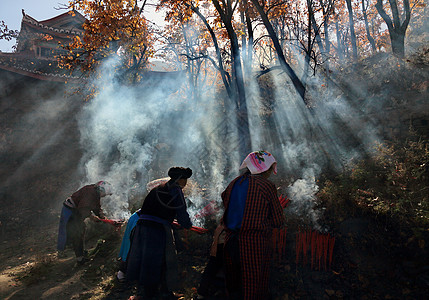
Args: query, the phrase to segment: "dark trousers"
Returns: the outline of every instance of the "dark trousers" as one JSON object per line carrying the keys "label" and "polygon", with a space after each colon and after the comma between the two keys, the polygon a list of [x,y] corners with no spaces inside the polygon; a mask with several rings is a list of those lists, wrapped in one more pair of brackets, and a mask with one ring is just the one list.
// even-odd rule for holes
{"label": "dark trousers", "polygon": [[216,274],[224,267],[223,261],[223,257],[224,253],[223,252],[224,244],[217,244],[217,252],[216,256],[210,256],[208,263],[203,272],[199,287],[197,291],[199,295],[205,296],[209,296],[210,289],[214,284],[216,280]]}
{"label": "dark trousers", "polygon": [[226,288],[228,296],[228,299],[235,300],[243,299],[242,283],[241,272],[240,255],[239,246],[239,236],[237,232],[231,236],[225,245],[224,252],[224,256],[226,283]]}
{"label": "dark trousers", "polygon": [[72,246],[75,253],[76,257],[80,257],[84,255],[84,251],[85,229],[85,224],[83,220],[77,212],[73,212],[67,224],[67,243],[71,243]]}

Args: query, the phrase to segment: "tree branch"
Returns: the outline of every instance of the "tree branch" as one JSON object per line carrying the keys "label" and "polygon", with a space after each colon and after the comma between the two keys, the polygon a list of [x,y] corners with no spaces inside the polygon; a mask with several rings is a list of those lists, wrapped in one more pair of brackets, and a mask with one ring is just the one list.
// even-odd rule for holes
{"label": "tree branch", "polygon": [[394,25],[393,27],[393,23],[391,19],[384,9],[383,5],[382,0],[377,0],[375,6],[381,17],[382,17],[386,24],[389,30],[389,31],[393,31]]}

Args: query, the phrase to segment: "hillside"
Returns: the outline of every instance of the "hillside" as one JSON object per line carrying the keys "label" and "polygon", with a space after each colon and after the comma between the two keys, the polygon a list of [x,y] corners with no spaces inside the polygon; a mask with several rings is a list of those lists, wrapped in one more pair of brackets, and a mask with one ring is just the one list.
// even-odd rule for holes
{"label": "hillside", "polygon": [[[427,49],[418,55],[411,57],[394,71],[386,72],[386,66],[395,66],[397,62],[382,54],[346,68],[328,83],[342,86],[341,91],[357,105],[363,100],[366,104],[366,118],[380,125],[385,139],[400,149],[406,140],[415,141],[416,160],[423,159],[423,163],[411,170],[420,172],[407,187],[407,195],[420,195],[421,219],[416,221],[414,206],[405,212],[390,210],[377,211],[367,202],[359,206],[350,191],[356,191],[356,187],[364,192],[381,195],[381,190],[397,194],[401,187],[390,186],[386,189],[385,177],[376,182],[376,162],[372,170],[367,162],[360,166],[362,181],[356,180],[357,172],[345,174],[326,173],[321,177],[320,204],[325,207],[324,221],[332,228],[330,234],[336,238],[332,264],[325,270],[296,262],[296,234],[308,224],[290,215],[287,224],[286,247],[280,257],[275,256],[271,283],[273,299],[424,299],[429,286],[429,272],[428,257],[429,241],[427,188],[429,175],[427,164],[428,142],[429,116],[428,99],[429,67]],[[78,187],[83,172],[79,125],[76,116],[86,103],[76,96],[66,98],[67,86],[59,83],[42,84],[32,79],[1,72],[0,93],[0,155],[1,159],[0,214],[0,299],[126,299],[135,292],[133,286],[117,282],[114,277],[118,267],[116,259],[124,228],[119,231],[106,224],[88,224],[87,244],[91,261],[84,266],[75,266],[72,252],[67,250],[68,257],[58,258],[55,251],[59,216],[62,200]],[[207,220],[205,226],[211,232],[203,235],[181,231],[183,247],[179,253],[179,259],[184,297],[190,300],[205,265],[214,227],[214,220]],[[411,150],[403,155],[395,154],[401,166],[405,166]],[[223,288],[219,285],[217,294],[210,299],[225,299]],[[394,202],[401,197],[382,194]],[[408,180],[407,174],[397,180]],[[368,201],[376,198],[368,195]]]}

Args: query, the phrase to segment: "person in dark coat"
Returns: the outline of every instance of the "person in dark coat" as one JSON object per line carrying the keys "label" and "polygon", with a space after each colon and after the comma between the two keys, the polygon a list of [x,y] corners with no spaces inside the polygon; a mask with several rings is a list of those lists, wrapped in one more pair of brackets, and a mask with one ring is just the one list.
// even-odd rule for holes
{"label": "person in dark coat", "polygon": [[226,228],[224,255],[226,285],[228,298],[233,300],[244,299],[258,299],[262,300],[269,299],[269,268],[272,255],[272,229],[280,227],[284,224],[284,214],[277,195],[276,187],[268,178],[272,173],[277,174],[276,161],[272,155],[265,151],[251,152],[243,162],[240,169],[246,169],[245,173],[234,179],[222,194],[225,211],[222,219]]}
{"label": "person in dark coat", "polygon": [[60,257],[68,244],[71,245],[75,253],[78,265],[84,263],[86,259],[84,256],[85,252],[84,246],[86,226],[84,220],[89,217],[97,222],[105,218],[101,207],[100,198],[112,194],[112,187],[107,181],[100,181],[94,184],[86,185],[74,193],[64,201],[61,213],[59,228],[57,247]]}
{"label": "person in dark coat", "polygon": [[188,178],[192,177],[192,170],[188,168],[177,167],[173,167],[168,170],[169,181],[158,186],[150,191],[143,203],[140,213],[139,219],[135,227],[127,260],[127,268],[126,279],[129,281],[138,281],[137,297],[132,296],[136,299],[143,297],[142,299],[175,299],[173,292],[178,289],[179,278],[174,236],[172,230],[172,222],[176,218],[181,227],[186,229],[191,228],[192,224],[186,209],[187,208],[182,189],[185,187]]}

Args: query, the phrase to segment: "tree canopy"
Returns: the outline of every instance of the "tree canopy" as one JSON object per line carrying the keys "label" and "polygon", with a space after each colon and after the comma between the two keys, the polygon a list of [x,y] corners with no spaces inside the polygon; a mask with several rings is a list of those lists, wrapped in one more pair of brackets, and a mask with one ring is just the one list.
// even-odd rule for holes
{"label": "tree canopy", "polygon": [[87,19],[83,26],[85,31],[83,38],[75,36],[72,43],[62,46],[69,52],[65,55],[62,55],[59,60],[62,67],[71,68],[80,67],[83,72],[90,72],[103,60],[113,55],[119,56],[123,63],[121,66],[126,78],[132,81],[138,80],[139,72],[148,66],[149,60],[154,54],[153,45],[154,39],[147,21],[143,14],[145,4],[140,4],[135,0],[104,0],[100,1],[74,0],[69,3],[69,6],[82,12]]}
{"label": "tree canopy", "polygon": [[[89,71],[103,59],[113,54],[120,54],[131,80],[138,80],[139,71],[149,66],[149,60],[155,55],[169,61],[176,68],[199,73],[203,65],[214,67],[229,96],[240,106],[245,98],[241,80],[257,69],[265,73],[272,68],[281,67],[288,74],[298,93],[304,98],[307,78],[320,71],[326,71],[336,64],[361,58],[380,52],[390,52],[399,57],[403,57],[406,50],[406,40],[418,39],[407,35],[409,25],[414,29],[427,27],[427,7],[423,0],[390,1],[380,0],[296,0],[292,1],[272,0],[268,1],[252,0],[169,0],[151,1],[159,10],[165,13],[165,23],[158,32],[151,27],[145,17],[145,7],[149,1],[125,0],[71,0],[68,7],[81,11],[87,19],[84,38],[75,37],[73,43],[62,46],[70,52],[60,58],[61,66],[68,68],[80,66],[83,71]],[[427,39],[427,32],[419,37],[423,44]],[[162,52],[155,53],[155,43]],[[8,32],[3,23],[2,33]],[[303,67],[298,65],[299,61],[305,61]],[[303,72],[298,76],[297,71],[303,68]]]}

